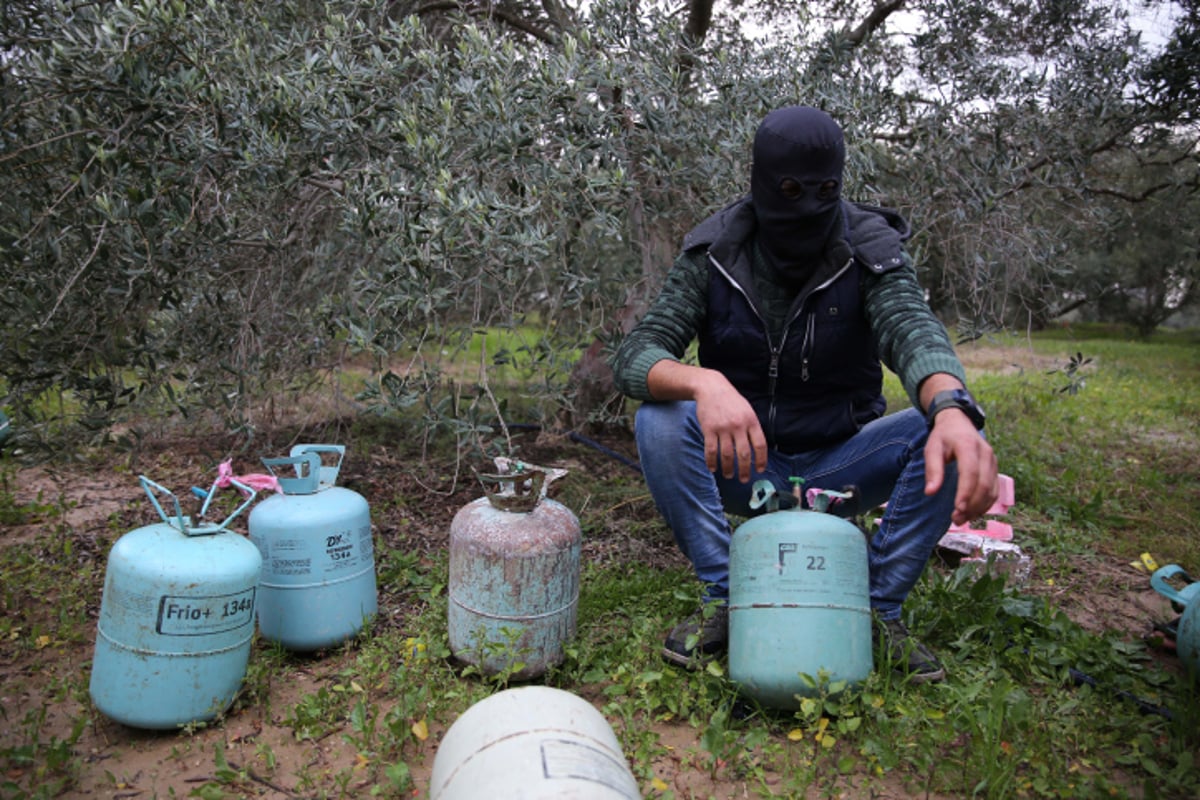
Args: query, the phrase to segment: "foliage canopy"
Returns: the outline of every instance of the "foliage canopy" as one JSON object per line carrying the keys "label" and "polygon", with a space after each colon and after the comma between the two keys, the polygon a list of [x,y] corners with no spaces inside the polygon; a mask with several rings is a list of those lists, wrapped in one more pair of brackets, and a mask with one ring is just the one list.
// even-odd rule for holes
{"label": "foliage canopy", "polygon": [[[499,363],[520,368],[538,421],[567,417],[574,425],[620,411],[604,384],[602,346],[632,322],[661,278],[682,232],[703,213],[745,190],[750,135],[765,110],[793,101],[821,105],[843,121],[852,150],[848,184],[857,197],[899,207],[918,224],[914,247],[935,308],[966,331],[1045,324],[1068,303],[1121,298],[1098,308],[1153,324],[1193,297],[1197,274],[1195,124],[1178,71],[1192,57],[1196,9],[1188,3],[1169,46],[1158,54],[1144,50],[1117,3],[813,3],[783,13],[767,2],[741,11],[692,2],[686,16],[615,0],[573,8],[556,3],[422,6],[369,0],[342,3],[18,0],[0,12],[0,291],[0,380],[26,432],[47,433],[63,422],[101,433],[125,414],[163,408],[222,410],[230,424],[247,424],[251,398],[369,353],[372,379],[363,398],[372,407],[418,406],[431,424],[474,431],[504,409],[488,388],[487,373]],[[481,354],[480,380],[464,389],[448,365],[485,327],[514,329],[533,322],[540,334],[520,350]],[[758,12],[795,23],[762,29],[748,25]],[[1149,225],[1176,233],[1139,246]]]}

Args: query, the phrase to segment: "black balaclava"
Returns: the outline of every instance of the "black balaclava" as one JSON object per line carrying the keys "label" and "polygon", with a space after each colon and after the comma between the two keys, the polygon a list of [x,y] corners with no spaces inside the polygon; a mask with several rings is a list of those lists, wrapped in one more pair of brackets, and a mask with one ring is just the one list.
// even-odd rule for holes
{"label": "black balaclava", "polygon": [[751,195],[758,223],[758,243],[762,253],[777,272],[786,275],[812,271],[822,253],[838,215],[845,154],[843,133],[839,125],[825,112],[808,106],[792,106],[776,110],[767,115],[758,127],[753,146]]}

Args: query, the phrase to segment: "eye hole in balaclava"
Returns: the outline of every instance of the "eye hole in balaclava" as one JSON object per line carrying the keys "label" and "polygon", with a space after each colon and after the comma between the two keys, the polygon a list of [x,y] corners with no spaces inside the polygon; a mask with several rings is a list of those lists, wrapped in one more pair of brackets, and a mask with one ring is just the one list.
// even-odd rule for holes
{"label": "eye hole in balaclava", "polygon": [[803,200],[807,194],[815,197],[817,201],[825,201],[838,198],[840,194],[840,186],[838,181],[832,180],[804,183],[789,177],[781,180],[779,184],[779,191],[785,198],[795,201]]}
{"label": "eye hole in balaclava", "polygon": [[839,125],[826,112],[807,106],[792,106],[770,112],[760,124],[754,140],[751,194],[758,222],[758,242],[763,253],[777,270],[791,272],[810,270],[821,253],[838,216],[845,155],[843,134]]}

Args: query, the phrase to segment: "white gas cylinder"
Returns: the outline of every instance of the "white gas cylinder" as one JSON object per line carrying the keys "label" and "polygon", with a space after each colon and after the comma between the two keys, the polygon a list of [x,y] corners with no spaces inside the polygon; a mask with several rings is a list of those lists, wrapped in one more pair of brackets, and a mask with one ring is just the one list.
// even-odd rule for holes
{"label": "white gas cylinder", "polygon": [[532,685],[502,691],[469,707],[447,731],[435,757],[430,784],[430,800],[488,800],[519,797],[525,800],[640,800],[639,789],[616,738],[606,719],[593,705],[568,691]]}

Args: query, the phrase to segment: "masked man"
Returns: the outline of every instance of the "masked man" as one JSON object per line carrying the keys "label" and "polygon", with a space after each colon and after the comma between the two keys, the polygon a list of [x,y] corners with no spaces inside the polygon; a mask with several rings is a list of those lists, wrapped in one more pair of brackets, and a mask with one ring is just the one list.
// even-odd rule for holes
{"label": "masked man", "polygon": [[[639,455],[653,500],[705,588],[706,609],[675,626],[665,641],[663,656],[691,668],[722,653],[727,643],[730,524],[725,513],[749,516],[752,480],[770,479],[781,495],[790,494],[793,475],[821,488],[856,487],[855,502],[834,509],[852,515],[886,503],[879,528],[869,542],[870,592],[877,646],[887,647],[888,661],[915,681],[942,680],[945,669],[932,652],[910,635],[901,619],[901,607],[946,529],[981,515],[997,495],[997,463],[981,432],[985,417],[966,387],[966,374],[943,327],[929,308],[904,245],[910,228],[896,212],[843,200],[844,138],[839,124],[819,109],[795,105],[771,112],[760,124],[754,140],[750,194],[725,206],[685,236],[682,250],[651,309],[622,342],[611,363],[620,389],[641,402],[635,423]],[[881,362],[899,377],[914,407],[885,416]],[[681,361],[692,340],[698,340],[698,367]]]}

